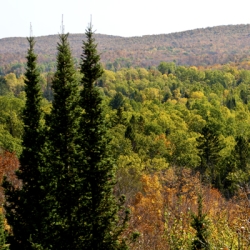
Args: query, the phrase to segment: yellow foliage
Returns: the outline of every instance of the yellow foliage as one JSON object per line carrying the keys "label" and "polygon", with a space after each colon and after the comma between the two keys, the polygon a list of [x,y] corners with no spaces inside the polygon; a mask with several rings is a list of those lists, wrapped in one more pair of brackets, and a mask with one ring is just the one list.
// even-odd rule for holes
{"label": "yellow foliage", "polygon": [[14,73],[11,73],[7,74],[4,78],[6,81],[9,91],[10,91],[14,94],[17,95],[21,92],[24,87],[24,76],[21,75],[19,78],[16,78],[16,75]]}
{"label": "yellow foliage", "polygon": [[133,214],[131,222],[132,226],[136,228],[141,234],[142,239],[141,239],[144,249],[152,249],[153,246],[155,250],[156,249],[163,249],[164,245],[164,241],[162,241],[162,236],[164,232],[164,201],[162,193],[162,186],[157,175],[152,176],[143,175],[141,181],[143,186],[144,196],[141,192],[137,193],[134,202],[131,207],[132,214]]}
{"label": "yellow foliage", "polygon": [[168,77],[171,81],[172,80],[176,79],[176,76],[171,73],[169,75],[168,73]]}
{"label": "yellow foliage", "polygon": [[198,70],[196,66],[191,66],[190,69],[194,69],[192,70],[198,71]]}
{"label": "yellow foliage", "polygon": [[167,74],[163,74],[162,77],[164,80],[167,80],[168,78]]}
{"label": "yellow foliage", "polygon": [[173,104],[173,105],[177,104],[177,100],[173,99],[168,99],[167,102]]}
{"label": "yellow foliage", "polygon": [[227,90],[226,88],[223,92],[223,97],[226,98],[228,96],[229,92],[228,88]]}
{"label": "yellow foliage", "polygon": [[194,99],[202,99],[204,97],[204,93],[200,91],[195,91],[191,93],[190,97]]}
{"label": "yellow foliage", "polygon": [[182,104],[186,104],[188,99],[186,98],[180,98],[179,97],[178,102]]}
{"label": "yellow foliage", "polygon": [[159,99],[160,96],[159,89],[155,88],[146,88],[143,92],[145,95],[148,101],[149,100]]}
{"label": "yellow foliage", "polygon": [[111,83],[109,82],[114,82],[116,79],[116,75],[113,71],[105,70],[104,71],[104,72],[102,76],[102,80],[104,81],[104,84]]}

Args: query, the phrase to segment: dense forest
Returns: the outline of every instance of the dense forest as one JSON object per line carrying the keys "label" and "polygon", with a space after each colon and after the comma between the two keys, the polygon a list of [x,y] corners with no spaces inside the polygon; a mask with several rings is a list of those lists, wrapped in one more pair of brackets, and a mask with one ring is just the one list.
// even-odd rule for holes
{"label": "dense forest", "polygon": [[[199,66],[204,66],[217,64],[234,63],[241,63],[249,60],[250,56],[249,46],[250,40],[250,25],[228,25],[187,31],[168,34],[141,36],[143,37],[122,37],[100,34],[96,34],[95,37],[98,44],[98,50],[101,54],[101,61],[106,69],[117,70],[126,67],[142,67],[146,68],[158,65],[161,61],[170,62],[174,62],[178,65]],[[26,38],[15,37],[17,38],[8,38],[0,39],[0,74],[3,75],[13,72],[21,75],[25,70]],[[57,35],[51,35],[49,36],[37,37],[35,51],[38,54],[39,68],[42,72],[55,71],[55,60],[57,39]],[[84,38],[84,34],[72,34],[69,38],[75,63],[79,62],[81,51],[81,42]]]}
{"label": "dense forest", "polygon": [[[132,249],[249,249],[250,245],[249,205],[250,187],[250,73],[248,60],[249,52],[247,45],[250,25],[216,27],[166,35],[126,38],[96,35],[102,63],[106,67],[94,82],[94,87],[98,92],[102,100],[101,106],[103,115],[100,119],[106,124],[109,152],[113,159],[116,171],[113,195],[117,198],[125,196],[124,206],[130,209],[130,220],[121,233],[119,240],[129,238],[137,232],[139,236],[136,240],[129,240],[126,246]],[[15,173],[23,159],[25,149],[23,145],[27,132],[23,113],[27,108],[27,76],[11,68],[14,64],[6,46],[1,47],[0,106],[0,141],[1,153],[0,157],[1,177],[6,176],[8,181],[15,188],[22,187],[22,182]],[[54,142],[59,126],[64,127],[63,119],[58,123],[63,113],[58,113],[63,102],[57,96],[64,96],[58,78],[58,59],[54,64],[58,36],[37,38],[36,51],[38,55],[38,63],[39,74],[37,83],[41,90],[40,111],[40,125],[49,124],[48,137],[49,142],[45,150],[48,159],[42,160],[53,166],[60,165],[61,155],[57,154],[57,147],[63,143]],[[74,90],[70,90],[79,99],[86,97],[87,85],[82,84],[87,74],[78,58],[71,61],[71,69],[74,74]],[[15,37],[16,44],[23,44],[23,52],[17,52],[18,46],[5,39],[0,40],[13,46],[13,53],[25,69],[26,60],[22,53],[27,53],[27,40]],[[92,112],[88,105],[82,101],[77,114],[86,117],[73,126],[89,127],[84,122]],[[69,35],[68,40],[75,58],[80,52],[76,49],[78,41],[82,39],[82,35]],[[63,203],[72,189],[71,185],[59,199]],[[145,57],[148,46],[152,46],[152,59]],[[91,151],[85,151],[87,164],[91,165]],[[89,148],[84,140],[78,139],[82,148]],[[55,239],[47,239],[46,244],[59,244]],[[5,229],[11,236],[12,228],[5,223]],[[84,138],[94,131],[90,129],[84,132]],[[73,104],[67,111],[72,118]],[[4,192],[1,188],[1,202],[4,203]],[[45,65],[52,63],[54,67],[45,69]],[[167,53],[169,46],[171,40],[172,52]],[[183,54],[177,53],[171,53],[181,49]],[[194,55],[184,55],[183,50]],[[216,53],[208,53],[213,48]],[[206,41],[212,45],[206,47]],[[48,52],[42,50],[47,46]],[[124,62],[132,63],[124,66]]]}

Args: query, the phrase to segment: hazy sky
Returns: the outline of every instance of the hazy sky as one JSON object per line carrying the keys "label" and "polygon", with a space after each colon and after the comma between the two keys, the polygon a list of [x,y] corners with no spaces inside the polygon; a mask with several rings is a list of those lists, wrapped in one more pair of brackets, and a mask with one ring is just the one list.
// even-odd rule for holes
{"label": "hazy sky", "polygon": [[250,18],[248,0],[239,0],[235,1],[229,0],[148,0],[41,0],[0,0],[1,13],[0,16],[0,38],[21,36],[24,37],[29,36],[30,22],[32,23],[33,31],[34,36],[40,36],[60,33],[61,19],[62,13],[64,17],[65,32],[74,33],[83,33],[90,20],[90,16],[92,13],[92,22],[97,33],[124,36],[136,36],[177,32],[198,28],[212,27],[212,26],[232,24],[245,24],[250,23]]}

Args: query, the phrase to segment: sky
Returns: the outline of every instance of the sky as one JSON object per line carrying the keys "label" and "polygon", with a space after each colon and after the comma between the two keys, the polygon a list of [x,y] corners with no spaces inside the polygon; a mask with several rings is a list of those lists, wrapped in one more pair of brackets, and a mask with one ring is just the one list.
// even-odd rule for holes
{"label": "sky", "polygon": [[84,33],[92,17],[92,24],[97,33],[111,35],[116,35],[126,37],[159,34],[165,34],[189,30],[199,28],[213,27],[213,26],[233,24],[246,24],[250,23],[250,18],[248,2],[247,0],[177,0],[77,0],[0,0],[1,11],[0,18],[0,38],[13,37],[26,37],[30,35],[30,23],[31,23],[34,36],[40,36],[51,35],[60,33],[61,28],[62,14],[65,32],[74,33]]}

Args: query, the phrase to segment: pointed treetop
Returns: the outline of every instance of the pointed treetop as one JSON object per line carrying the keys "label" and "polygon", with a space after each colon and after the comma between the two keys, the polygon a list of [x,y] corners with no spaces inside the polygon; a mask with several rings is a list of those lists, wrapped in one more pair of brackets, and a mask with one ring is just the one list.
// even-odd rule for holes
{"label": "pointed treetop", "polygon": [[61,34],[64,34],[65,30],[65,27],[63,23],[63,15],[62,13],[62,17],[61,28]]}
{"label": "pointed treetop", "polygon": [[33,31],[31,21],[30,24],[30,38],[33,37]]}

